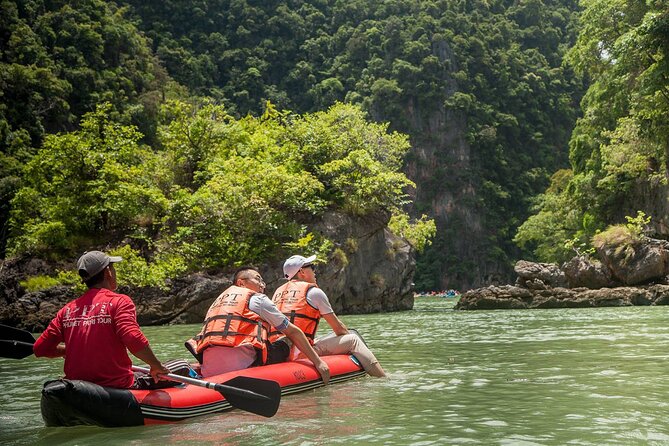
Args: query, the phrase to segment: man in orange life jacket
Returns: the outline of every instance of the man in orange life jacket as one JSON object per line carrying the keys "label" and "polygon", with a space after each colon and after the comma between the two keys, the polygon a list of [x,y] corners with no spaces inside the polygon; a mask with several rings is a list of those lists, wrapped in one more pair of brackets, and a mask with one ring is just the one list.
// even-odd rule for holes
{"label": "man in orange life jacket", "polygon": [[[339,319],[334,312],[325,293],[318,287],[316,282],[314,262],[317,256],[306,257],[295,255],[285,261],[283,268],[284,274],[288,282],[277,289],[274,294],[273,300],[277,307],[296,325],[304,332],[318,355],[322,356],[340,354],[353,354],[359,361],[370,376],[381,377],[386,376],[383,369],[373,354],[356,334],[350,333],[347,328]],[[315,335],[321,316],[327,322],[334,332],[335,336],[315,339]],[[281,335],[273,332],[269,341],[280,339]],[[297,356],[303,354],[295,352]]]}
{"label": "man in orange life jacket", "polygon": [[[201,374],[206,377],[268,363],[269,337],[270,325],[286,336],[305,353],[306,357],[313,363],[326,385],[330,376],[329,367],[315,352],[302,331],[288,320],[264,293],[265,284],[258,270],[252,267],[246,266],[238,269],[234,274],[232,286],[227,289],[216,299],[208,310],[202,330],[196,338],[197,342],[196,353],[202,355]],[[285,356],[274,363],[286,359]]]}

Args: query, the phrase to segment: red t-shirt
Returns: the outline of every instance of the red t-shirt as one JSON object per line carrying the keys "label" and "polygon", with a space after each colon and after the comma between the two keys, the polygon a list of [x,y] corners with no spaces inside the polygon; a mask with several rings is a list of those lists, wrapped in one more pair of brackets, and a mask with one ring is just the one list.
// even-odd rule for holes
{"label": "red t-shirt", "polygon": [[107,289],[92,288],[77,299],[70,302],[63,307],[35,343],[33,349],[36,356],[57,357],[57,345],[61,342],[65,342],[66,352],[64,367],[65,378],[89,381],[106,387],[127,388],[133,385],[134,377],[131,367],[132,363],[126,351],[136,353],[149,345],[136,320],[135,305],[128,296],[115,293]]}

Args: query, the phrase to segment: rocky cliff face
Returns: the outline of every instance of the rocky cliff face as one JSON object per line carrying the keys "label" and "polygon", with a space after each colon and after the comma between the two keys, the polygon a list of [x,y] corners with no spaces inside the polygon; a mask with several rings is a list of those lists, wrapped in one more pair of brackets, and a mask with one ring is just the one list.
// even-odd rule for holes
{"label": "rocky cliff face", "polygon": [[[413,309],[413,286],[412,282],[415,271],[414,251],[407,241],[392,234],[386,227],[390,216],[385,214],[355,219],[341,213],[330,213],[315,227],[327,237],[336,241],[345,255],[330,262],[318,276],[319,285],[326,291],[336,312],[351,313],[367,313]],[[277,266],[276,271],[282,270]]]}
{"label": "rocky cliff face", "polygon": [[[319,284],[327,293],[336,312],[346,314],[407,310],[413,307],[412,281],[415,270],[414,251],[406,241],[392,234],[386,227],[390,216],[385,214],[356,218],[344,214],[332,212],[315,224],[313,229],[334,241],[339,250],[317,273]],[[172,281],[169,290],[165,291],[155,288],[134,288],[121,285],[119,292],[132,296],[137,308],[138,319],[141,325],[156,325],[172,323],[201,323],[211,302],[230,284],[229,272],[218,275],[194,274]],[[36,259],[18,259],[5,263],[0,271],[0,323],[37,331],[42,331],[61,306],[77,296],[69,287],[53,287],[43,291],[27,293],[19,286],[19,281],[28,276],[38,274],[53,274],[55,266]],[[281,283],[283,258],[259,267],[268,284],[266,293],[270,295]],[[61,269],[74,266],[59,265]]]}
{"label": "rocky cliff face", "polygon": [[[481,208],[480,179],[471,175],[478,167],[472,149],[466,139],[467,119],[464,114],[445,110],[432,110],[430,116],[421,120],[419,108],[411,106],[408,113],[410,117],[413,149],[406,163],[405,173],[417,185],[411,201],[429,209],[430,218],[434,218],[438,230],[433,245],[427,248],[423,256],[430,259],[433,282],[426,287],[434,289],[462,288],[466,289],[480,286],[485,283],[496,283],[510,279],[512,272],[505,263],[489,259],[490,246],[486,246],[487,235],[491,230],[485,220],[485,210]],[[422,211],[414,209],[418,217]]]}
{"label": "rocky cliff face", "polygon": [[[424,264],[430,264],[429,271],[424,271],[428,283],[423,284],[427,289],[471,288],[508,278],[511,272],[507,266],[488,260],[487,249],[483,244],[487,230],[477,191],[479,179],[471,174],[476,168],[475,154],[467,137],[468,117],[466,112],[446,108],[443,103],[427,103],[411,95],[402,106],[404,119],[400,120],[393,114],[388,115],[385,107],[373,107],[370,113],[374,120],[382,122],[391,121],[395,129],[410,135],[412,148],[406,159],[404,172],[417,186],[411,193],[414,205],[411,211],[417,218],[424,212],[436,221],[437,237],[422,256],[428,259]],[[432,44],[432,54],[451,68],[442,72],[441,84],[447,98],[460,90],[454,74],[459,72],[460,68],[452,47],[444,40],[435,40]]]}
{"label": "rocky cliff face", "polygon": [[[629,194],[624,199],[616,209],[617,212],[611,216],[611,220],[621,222],[625,221],[625,216],[633,216],[637,214],[638,210],[644,210],[646,214],[652,216],[650,224],[652,228],[652,232],[661,238],[669,238],[669,186],[662,184],[662,182],[644,182],[638,181],[632,188]],[[664,175],[669,179],[669,171]]]}

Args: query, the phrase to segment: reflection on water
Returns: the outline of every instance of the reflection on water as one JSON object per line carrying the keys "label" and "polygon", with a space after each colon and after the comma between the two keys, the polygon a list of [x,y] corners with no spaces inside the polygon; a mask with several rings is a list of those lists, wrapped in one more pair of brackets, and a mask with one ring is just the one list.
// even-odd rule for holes
{"label": "reflection on water", "polygon": [[[669,425],[666,421],[669,389],[665,376],[669,363],[669,351],[665,346],[669,331],[669,307],[454,312],[452,300],[437,298],[417,298],[414,311],[373,315],[343,316],[346,324],[361,331],[389,374],[389,379],[363,378],[283,398],[278,414],[269,420],[237,410],[170,425],[109,429],[90,427],[66,428],[44,428],[39,413],[39,392],[42,382],[59,375],[63,362],[30,358],[22,361],[0,360],[0,381],[4,386],[0,398],[0,444],[146,444],[163,445],[196,442],[200,445],[309,445],[332,444],[434,445],[454,444],[551,445],[573,444],[590,445],[669,444]],[[161,358],[187,358],[182,342],[199,329],[195,326],[146,327],[145,331]]]}

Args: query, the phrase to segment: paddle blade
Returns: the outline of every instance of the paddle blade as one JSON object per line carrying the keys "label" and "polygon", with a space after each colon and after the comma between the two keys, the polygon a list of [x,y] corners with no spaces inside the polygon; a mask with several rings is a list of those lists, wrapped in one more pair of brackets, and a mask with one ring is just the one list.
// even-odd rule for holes
{"label": "paddle blade", "polygon": [[21,341],[27,343],[34,343],[35,339],[31,333],[25,330],[1,324],[0,325],[0,339],[6,340],[10,340]]}
{"label": "paddle blade", "polygon": [[0,339],[0,357],[15,359],[23,359],[33,354],[33,343],[11,340]]}
{"label": "paddle blade", "polygon": [[[275,415],[278,410],[281,397],[281,390],[280,386],[277,382],[269,380],[238,376],[222,384],[215,385],[215,389],[221,393],[232,406],[243,410],[267,417],[271,417]],[[259,395],[257,397],[251,397],[235,392],[233,388],[240,389],[244,389]]]}

